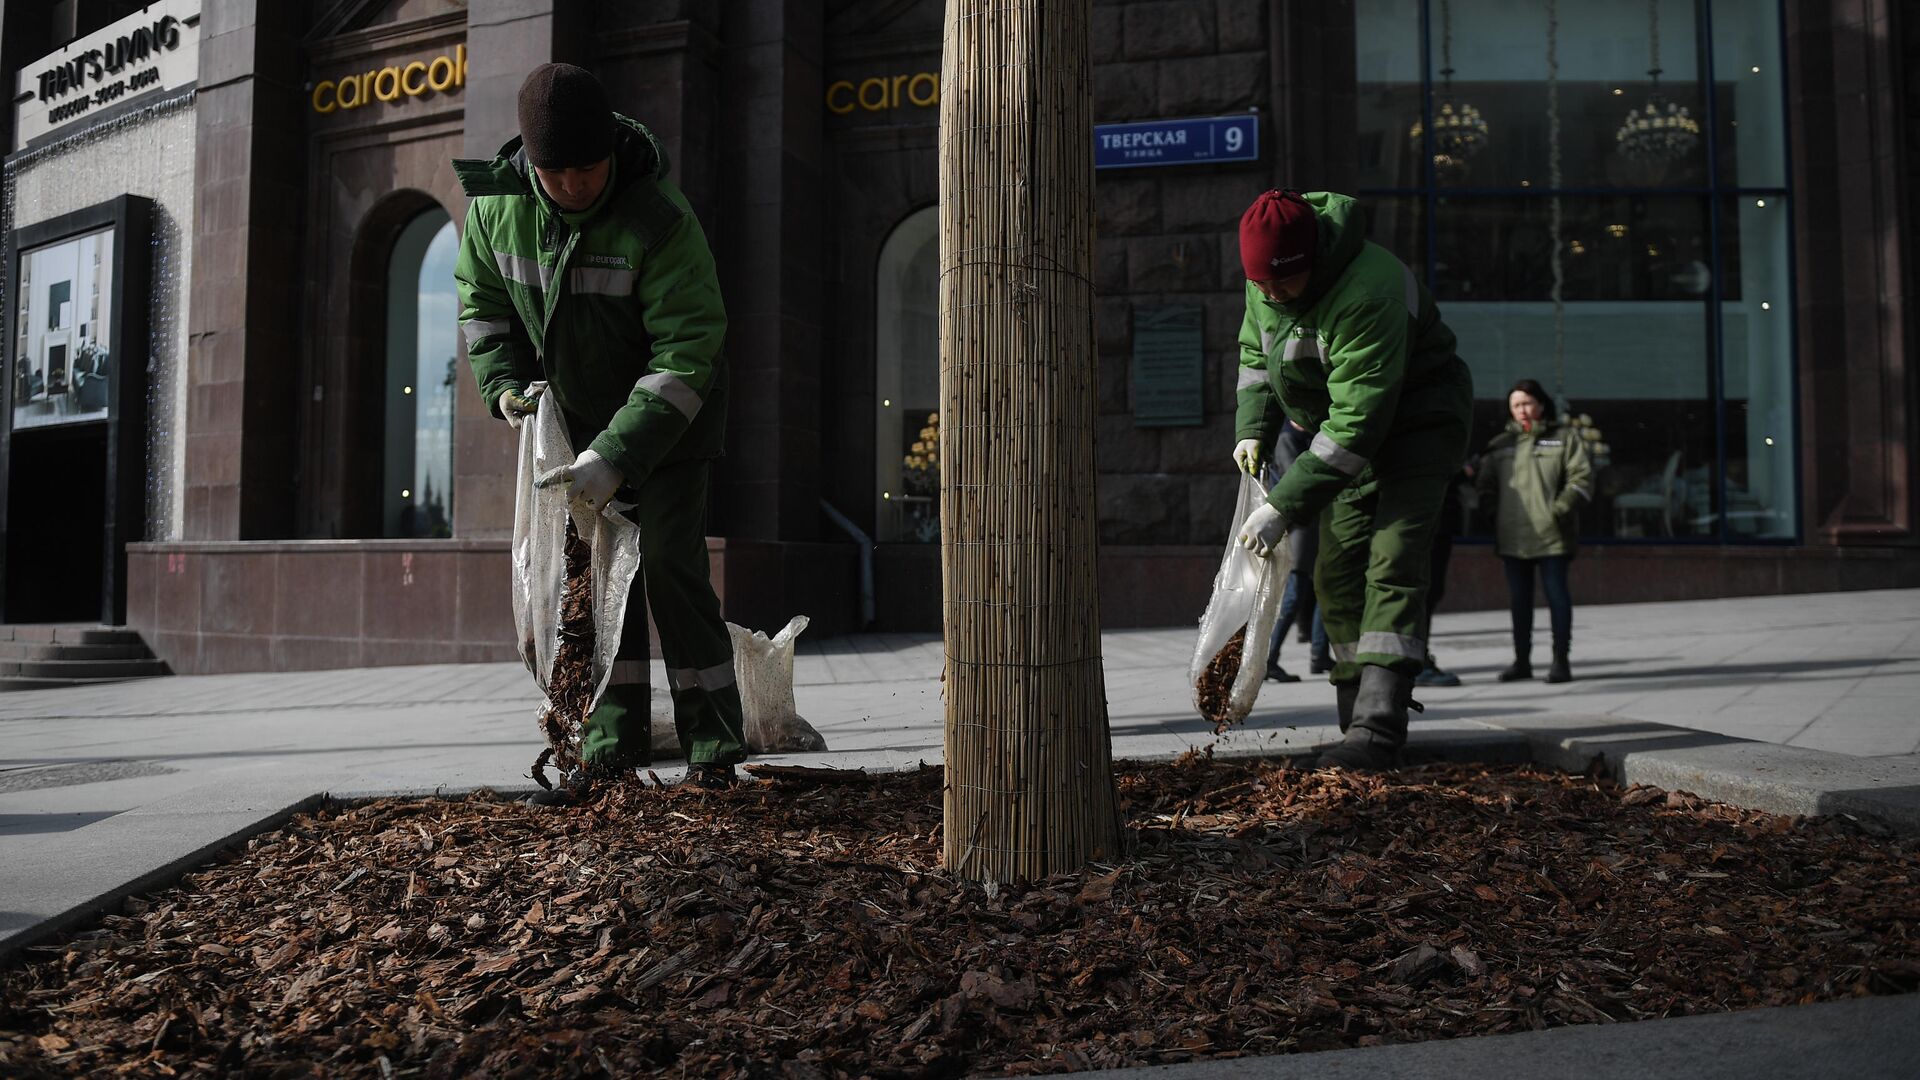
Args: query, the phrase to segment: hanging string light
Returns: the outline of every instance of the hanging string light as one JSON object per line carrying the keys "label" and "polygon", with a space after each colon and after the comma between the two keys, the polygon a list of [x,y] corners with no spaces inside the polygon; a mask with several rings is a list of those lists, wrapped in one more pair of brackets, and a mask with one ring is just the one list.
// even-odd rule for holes
{"label": "hanging string light", "polygon": [[1620,152],[1630,160],[1657,162],[1671,161],[1691,154],[1700,141],[1700,127],[1687,108],[1667,99],[1660,91],[1659,78],[1662,73],[1659,50],[1658,0],[1649,0],[1650,53],[1651,67],[1648,72],[1653,87],[1645,107],[1630,110],[1616,134],[1616,141]]}
{"label": "hanging string light", "polygon": [[[1489,127],[1476,106],[1455,99],[1451,84],[1454,71],[1451,58],[1451,21],[1449,0],[1441,0],[1442,46],[1441,95],[1434,112],[1433,158],[1436,168],[1445,174],[1463,170],[1469,161],[1489,144]],[[1409,130],[1408,137],[1413,143],[1420,143],[1424,133],[1423,121],[1416,119]]]}

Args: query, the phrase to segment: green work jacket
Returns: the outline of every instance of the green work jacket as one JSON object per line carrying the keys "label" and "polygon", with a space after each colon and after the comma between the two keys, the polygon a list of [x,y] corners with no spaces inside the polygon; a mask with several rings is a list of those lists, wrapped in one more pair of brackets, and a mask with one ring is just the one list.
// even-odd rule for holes
{"label": "green work jacket", "polygon": [[1474,478],[1484,506],[1491,499],[1495,504],[1496,552],[1503,557],[1530,559],[1573,554],[1577,547],[1578,506],[1592,499],[1592,464],[1581,431],[1562,420],[1546,421],[1532,432],[1523,432],[1515,421],[1489,444]]}
{"label": "green work jacket", "polygon": [[1413,427],[1436,412],[1457,413],[1470,397],[1470,375],[1455,353],[1455,336],[1440,318],[1432,298],[1410,269],[1384,248],[1367,240],[1365,214],[1351,196],[1311,191],[1303,196],[1316,215],[1319,240],[1308,286],[1297,300],[1281,305],[1268,300],[1251,281],[1246,283],[1236,399],[1236,440],[1256,439],[1268,454],[1286,418],[1315,434],[1311,444],[1273,488],[1268,501],[1291,522],[1311,519],[1361,474],[1395,432]]}
{"label": "green work jacket", "polygon": [[724,441],[726,372],[722,355],[726,318],[714,263],[703,231],[682,193],[668,177],[668,157],[648,129],[618,115],[611,177],[600,199],[584,212],[561,212],[535,180],[517,136],[492,159],[454,161],[455,172],[471,200],[455,271],[462,329],[481,396],[497,416],[501,394],[544,379],[563,412],[576,450],[590,447],[620,471],[628,485],[642,484],[662,463],[720,456]]}

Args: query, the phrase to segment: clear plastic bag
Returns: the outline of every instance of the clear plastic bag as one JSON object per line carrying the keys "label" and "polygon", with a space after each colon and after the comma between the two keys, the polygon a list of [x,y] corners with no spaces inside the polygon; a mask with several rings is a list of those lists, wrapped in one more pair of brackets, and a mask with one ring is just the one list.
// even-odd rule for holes
{"label": "clear plastic bag", "polygon": [[[1240,489],[1223,557],[1206,611],[1200,620],[1198,641],[1189,667],[1189,684],[1194,690],[1194,707],[1220,731],[1243,720],[1253,707],[1264,676],[1270,640],[1286,578],[1292,567],[1292,549],[1284,540],[1263,559],[1239,545],[1240,530],[1250,513],[1265,501],[1267,490],[1255,477],[1241,473]],[[1217,658],[1230,668],[1237,662],[1225,702],[1217,700],[1223,687],[1217,686]],[[1221,655],[1231,641],[1244,630],[1237,657]]]}
{"label": "clear plastic bag", "polygon": [[[569,507],[564,484],[536,489],[535,479],[576,459],[559,408],[544,391],[545,383],[534,383],[528,393],[538,394],[535,413],[520,426],[512,558],[512,601],[520,654],[548,701],[541,713],[542,730],[553,705],[551,688],[559,642],[561,607],[566,585],[565,530],[570,515],[577,533],[591,548],[593,624],[592,689],[587,711],[597,704],[608,683],[619,646],[631,583],[641,564],[638,527],[610,507],[590,514]],[[578,758],[578,727],[569,732],[571,747],[553,746],[556,763],[564,767]]]}
{"label": "clear plastic bag", "polygon": [[795,641],[809,623],[807,616],[797,616],[770,639],[764,632],[752,631],[728,622],[727,626],[733,643],[736,680],[743,707],[745,740],[749,751],[756,753],[790,753],[823,751],[828,748],[823,737],[797,713],[793,684]]}

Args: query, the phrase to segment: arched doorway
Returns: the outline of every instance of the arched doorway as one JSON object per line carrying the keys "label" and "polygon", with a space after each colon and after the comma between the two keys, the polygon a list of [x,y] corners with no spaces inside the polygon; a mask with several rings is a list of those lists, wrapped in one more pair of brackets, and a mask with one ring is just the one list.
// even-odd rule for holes
{"label": "arched doorway", "polygon": [[394,538],[451,537],[453,516],[452,455],[458,360],[457,315],[453,273],[457,247],[456,229],[445,210],[435,205],[412,218],[397,234],[388,262],[381,535]]}
{"label": "arched doorway", "polygon": [[876,483],[876,538],[882,541],[931,542],[938,539],[938,411],[939,407],[938,210],[929,206],[908,216],[893,231],[883,245],[878,262],[875,425]]}

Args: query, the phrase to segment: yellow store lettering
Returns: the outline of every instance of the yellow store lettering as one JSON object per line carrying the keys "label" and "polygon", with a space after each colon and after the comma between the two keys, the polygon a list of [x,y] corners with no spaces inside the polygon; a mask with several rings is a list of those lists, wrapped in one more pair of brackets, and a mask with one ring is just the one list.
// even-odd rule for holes
{"label": "yellow store lettering", "polygon": [[460,44],[451,56],[442,54],[429,61],[415,60],[399,66],[389,66],[339,78],[322,80],[313,86],[311,104],[315,112],[324,114],[357,108],[378,101],[391,103],[432,93],[444,93],[464,85],[467,72],[466,46]]}
{"label": "yellow store lettering", "polygon": [[877,112],[910,107],[924,108],[935,106],[939,103],[940,87],[938,74],[930,72],[911,74],[898,74],[887,77],[870,77],[859,81],[841,80],[831,83],[826,90],[825,102],[829,112],[845,116],[857,110]]}

